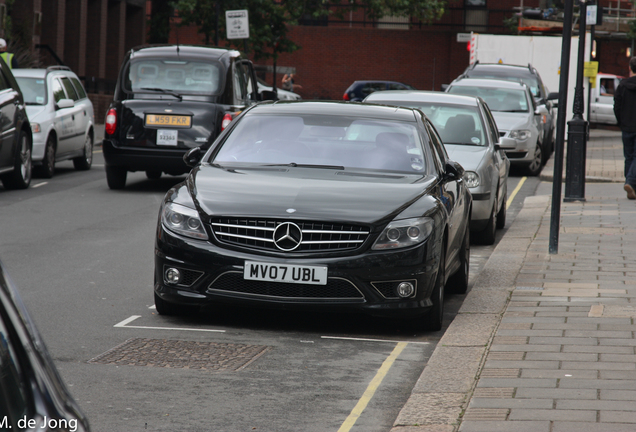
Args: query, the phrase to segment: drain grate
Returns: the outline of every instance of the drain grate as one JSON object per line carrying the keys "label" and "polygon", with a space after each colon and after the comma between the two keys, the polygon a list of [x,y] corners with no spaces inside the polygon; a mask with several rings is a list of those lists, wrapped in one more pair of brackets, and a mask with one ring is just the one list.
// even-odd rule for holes
{"label": "drain grate", "polygon": [[514,388],[476,388],[473,396],[476,398],[512,398],[514,393]]}
{"label": "drain grate", "polygon": [[500,409],[478,408],[469,408],[464,415],[463,420],[482,421],[504,421],[507,419],[510,409]]}
{"label": "drain grate", "polygon": [[173,368],[180,368],[217,371],[237,371],[245,367],[269,350],[268,346],[247,345],[190,341],[155,339],[133,338],[114,348],[90,360],[89,363],[107,364]]}
{"label": "drain grate", "polygon": [[486,368],[482,370],[481,375],[482,378],[518,378],[520,374],[520,369],[504,369],[502,368],[498,369],[494,369]]}

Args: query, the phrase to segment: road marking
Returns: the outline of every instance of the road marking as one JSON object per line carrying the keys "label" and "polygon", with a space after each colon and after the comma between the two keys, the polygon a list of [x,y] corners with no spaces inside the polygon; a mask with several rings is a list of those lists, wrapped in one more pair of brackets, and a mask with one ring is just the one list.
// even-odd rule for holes
{"label": "road marking", "polygon": [[403,342],[399,342],[389,356],[384,362],[358,402],[348,417],[339,429],[338,432],[349,432],[366,407],[384,378],[399,355],[409,343]]}
{"label": "road marking", "polygon": [[342,337],[330,336],[321,336],[322,339],[346,340],[355,341],[359,341],[382,342],[394,343],[398,342],[402,343],[421,344],[426,345],[431,344],[428,342],[414,342],[410,341],[406,342],[402,342],[394,340],[375,339],[367,338]]}
{"label": "road marking", "polygon": [[526,180],[528,178],[524,176],[520,180],[518,184],[511,194],[506,203],[506,209],[508,209],[512,203],[516,195],[519,191]]}
{"label": "road marking", "polygon": [[211,329],[184,328],[159,327],[145,326],[135,326],[127,325],[131,322],[141,317],[140,315],[134,315],[114,325],[114,327],[121,328],[133,328],[142,329],[165,330],[170,330],[191,331],[210,332],[225,333],[225,330]]}
{"label": "road marking", "polygon": [[45,182],[38,183],[31,186],[32,188],[36,188],[47,184],[49,183],[45,181]]}

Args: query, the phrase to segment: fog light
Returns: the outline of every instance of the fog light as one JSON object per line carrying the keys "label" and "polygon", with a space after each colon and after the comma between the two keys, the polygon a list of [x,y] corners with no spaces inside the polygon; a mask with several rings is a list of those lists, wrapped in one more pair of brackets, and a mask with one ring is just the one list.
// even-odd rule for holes
{"label": "fog light", "polygon": [[179,270],[175,268],[169,268],[165,271],[164,276],[166,283],[173,284],[177,284],[180,282],[181,278],[181,274]]}
{"label": "fog light", "polygon": [[411,297],[414,294],[415,290],[414,285],[409,282],[402,282],[398,285],[397,290],[398,297],[405,298]]}

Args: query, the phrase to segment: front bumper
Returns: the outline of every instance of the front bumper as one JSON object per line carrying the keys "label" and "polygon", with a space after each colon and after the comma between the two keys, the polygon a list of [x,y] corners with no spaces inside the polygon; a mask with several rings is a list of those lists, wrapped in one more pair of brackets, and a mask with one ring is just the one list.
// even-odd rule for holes
{"label": "front bumper", "polygon": [[164,149],[137,147],[128,147],[118,145],[117,141],[109,139],[104,139],[102,145],[103,152],[105,161],[107,165],[123,168],[129,171],[138,171],[157,170],[174,175],[181,175],[190,172],[191,168],[185,164],[183,157],[189,149]]}
{"label": "front bumper", "polygon": [[[439,259],[440,244],[435,245],[431,238],[422,244],[414,247],[391,251],[369,251],[347,255],[295,258],[290,255],[280,257],[226,248],[209,241],[200,241],[184,238],[164,229],[159,226],[155,251],[155,293],[165,301],[182,305],[203,306],[215,303],[229,303],[283,309],[359,310],[375,316],[411,317],[424,314],[433,305],[430,299],[435,283]],[[251,261],[291,265],[324,266],[328,268],[326,285],[244,280],[243,275],[245,261]],[[165,270],[172,267],[179,269],[184,276],[183,284],[175,285],[168,284],[164,279]],[[410,298],[399,298],[395,290],[398,284],[404,281],[411,282],[415,287],[415,292]]]}

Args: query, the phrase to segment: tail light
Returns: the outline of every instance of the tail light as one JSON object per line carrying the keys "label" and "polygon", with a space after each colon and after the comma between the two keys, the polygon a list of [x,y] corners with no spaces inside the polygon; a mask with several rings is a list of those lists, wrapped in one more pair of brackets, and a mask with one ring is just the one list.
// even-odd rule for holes
{"label": "tail light", "polygon": [[117,116],[116,109],[112,108],[107,112],[105,123],[105,130],[106,134],[111,135],[115,133],[117,126]]}
{"label": "tail light", "polygon": [[221,126],[221,130],[223,130],[230,124],[233,119],[233,118],[232,114],[228,113],[226,113],[223,118]]}
{"label": "tail light", "polygon": [[347,94],[349,93],[344,93],[343,98],[345,101],[349,101],[350,99],[349,95]]}

